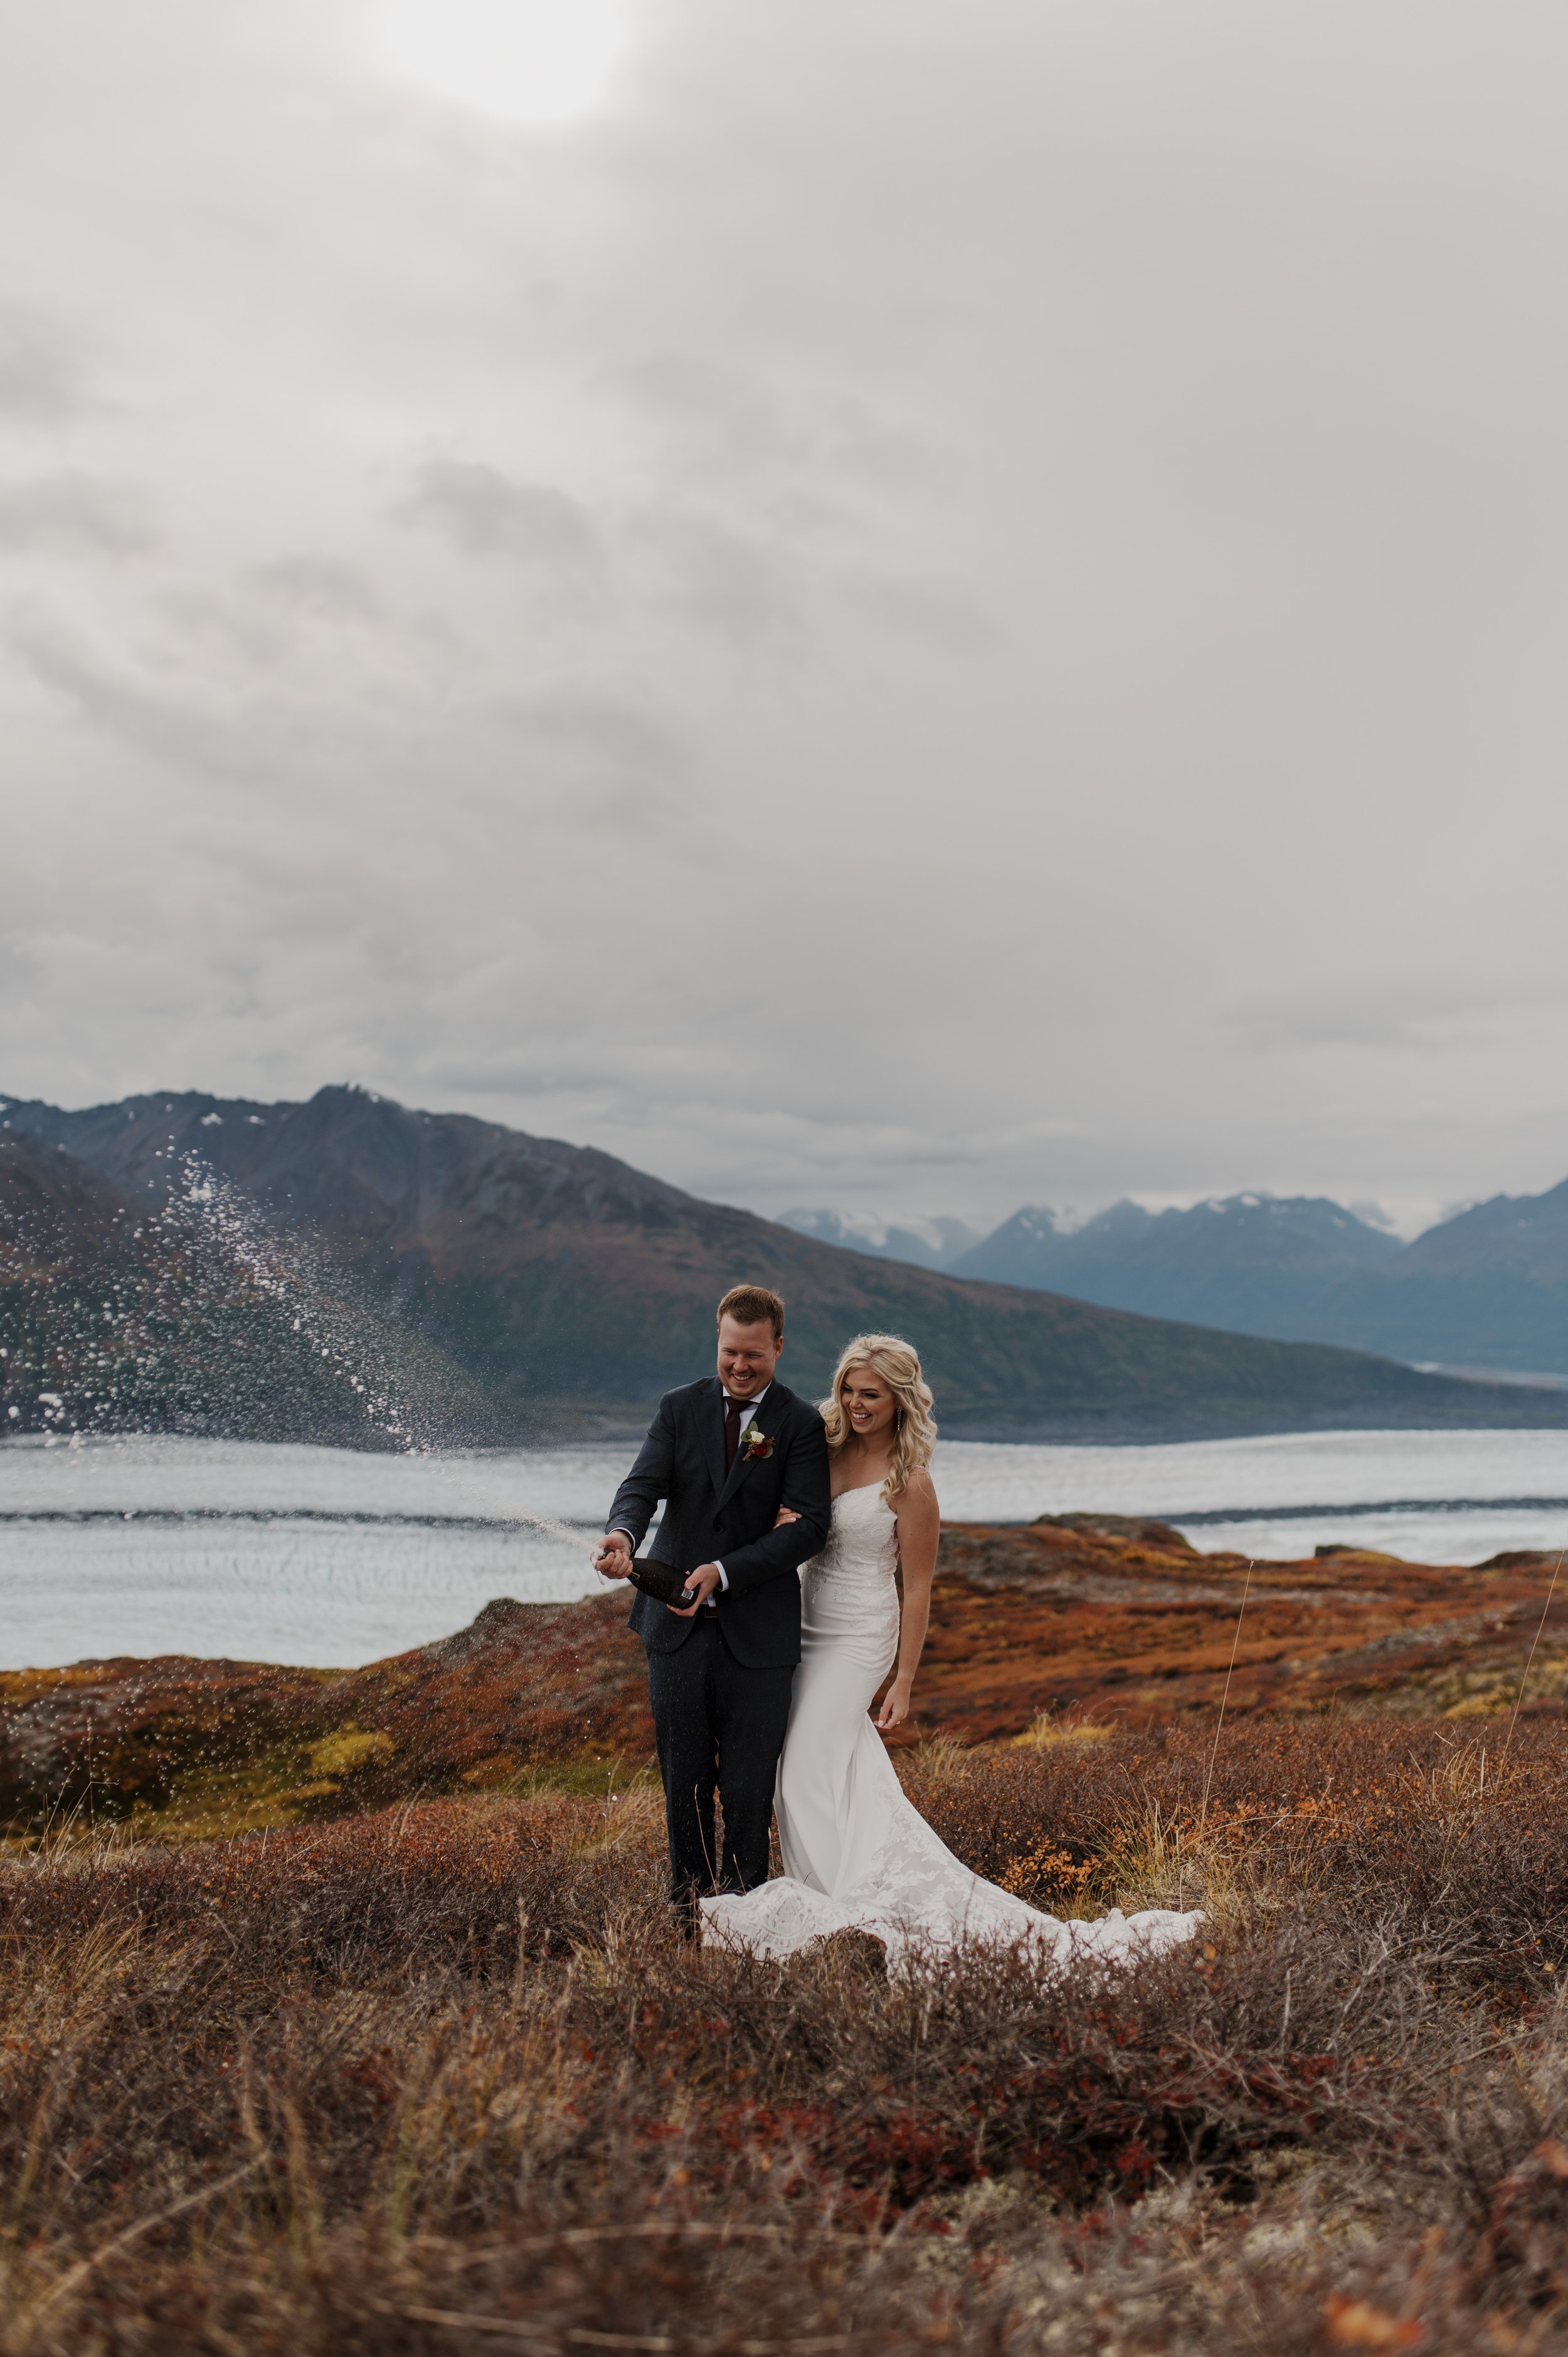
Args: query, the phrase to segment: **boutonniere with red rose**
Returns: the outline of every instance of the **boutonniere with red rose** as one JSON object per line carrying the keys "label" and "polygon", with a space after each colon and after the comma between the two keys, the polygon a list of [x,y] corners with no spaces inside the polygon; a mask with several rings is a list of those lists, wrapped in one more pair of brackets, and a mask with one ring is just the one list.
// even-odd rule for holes
{"label": "boutonniere with red rose", "polygon": [[740,1452],[743,1461],[747,1463],[768,1460],[774,1452],[775,1442],[773,1437],[764,1436],[754,1418],[742,1434],[740,1439]]}

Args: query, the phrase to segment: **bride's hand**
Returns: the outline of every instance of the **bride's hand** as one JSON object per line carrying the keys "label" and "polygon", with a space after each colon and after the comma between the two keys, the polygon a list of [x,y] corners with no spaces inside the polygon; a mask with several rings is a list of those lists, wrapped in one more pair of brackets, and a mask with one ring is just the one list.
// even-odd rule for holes
{"label": "bride's hand", "polygon": [[781,1505],[778,1512],[773,1527],[777,1529],[797,1522],[800,1518],[799,1514]]}
{"label": "bride's hand", "polygon": [[900,1676],[896,1678],[888,1689],[874,1723],[879,1731],[887,1732],[900,1726],[908,1717],[911,1705],[912,1679]]}

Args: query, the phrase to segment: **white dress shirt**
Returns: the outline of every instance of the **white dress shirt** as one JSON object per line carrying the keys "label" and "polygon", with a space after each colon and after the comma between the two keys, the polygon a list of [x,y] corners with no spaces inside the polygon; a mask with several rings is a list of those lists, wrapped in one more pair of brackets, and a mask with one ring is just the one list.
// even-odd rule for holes
{"label": "white dress shirt", "polygon": [[[743,1435],[751,1419],[760,1408],[772,1386],[770,1381],[759,1394],[750,1400],[738,1403],[742,1411],[741,1428]],[[723,1562],[715,1559],[715,1567],[718,1571],[721,1590],[727,1592],[729,1583]],[[733,1396],[725,1392],[725,1398],[726,1409]]]}

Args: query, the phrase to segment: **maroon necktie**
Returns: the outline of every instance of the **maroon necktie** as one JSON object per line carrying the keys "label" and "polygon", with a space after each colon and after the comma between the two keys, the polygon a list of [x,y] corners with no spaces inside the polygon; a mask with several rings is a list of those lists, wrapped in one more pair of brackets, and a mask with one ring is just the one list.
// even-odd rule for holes
{"label": "maroon necktie", "polygon": [[741,1403],[725,1394],[725,1445],[726,1471],[734,1466],[738,1450],[743,1406]]}

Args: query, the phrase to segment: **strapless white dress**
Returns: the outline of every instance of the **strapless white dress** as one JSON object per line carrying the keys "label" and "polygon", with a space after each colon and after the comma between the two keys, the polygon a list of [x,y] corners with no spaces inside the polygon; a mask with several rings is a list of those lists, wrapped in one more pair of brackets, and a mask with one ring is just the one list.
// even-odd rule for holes
{"label": "strapless white dress", "polygon": [[828,1545],[802,1567],[802,1652],[776,1789],[776,1811],[784,1873],[753,1891],[703,1899],[704,1935],[720,1943],[779,1956],[832,1932],[860,1928],[884,1942],[891,1964],[911,1951],[946,1949],[966,1942],[1029,1943],[1063,1960],[1082,1953],[1114,1959],[1145,1954],[1191,1937],[1202,1917],[1157,1909],[1128,1916],[1117,1910],[1093,1921],[1056,1920],[974,1874],[949,1851],[906,1796],[867,1706],[897,1659],[900,1626],[896,1518],[875,1485],[844,1491],[834,1501]]}

